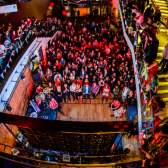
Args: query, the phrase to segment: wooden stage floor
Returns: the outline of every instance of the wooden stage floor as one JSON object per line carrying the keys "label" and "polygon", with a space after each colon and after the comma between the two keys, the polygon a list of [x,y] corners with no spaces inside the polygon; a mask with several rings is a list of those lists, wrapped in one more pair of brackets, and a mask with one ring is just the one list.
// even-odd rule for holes
{"label": "wooden stage floor", "polygon": [[102,104],[100,100],[92,100],[90,104],[90,102],[88,99],[87,102],[80,103],[78,102],[63,103],[62,108],[64,115],[60,113],[58,113],[57,120],[77,121],[122,121],[126,120],[126,116],[124,115],[120,118],[115,118],[110,107],[109,108],[109,103],[104,103]]}

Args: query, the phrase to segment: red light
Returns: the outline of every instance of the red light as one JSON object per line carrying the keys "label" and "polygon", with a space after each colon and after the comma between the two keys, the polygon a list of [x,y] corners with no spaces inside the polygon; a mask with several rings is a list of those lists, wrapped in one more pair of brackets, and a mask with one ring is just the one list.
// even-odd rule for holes
{"label": "red light", "polygon": [[65,10],[63,10],[62,13],[63,16],[67,16],[67,11]]}
{"label": "red light", "polygon": [[50,2],[50,6],[49,4],[50,7],[54,7],[55,3],[54,2]]}

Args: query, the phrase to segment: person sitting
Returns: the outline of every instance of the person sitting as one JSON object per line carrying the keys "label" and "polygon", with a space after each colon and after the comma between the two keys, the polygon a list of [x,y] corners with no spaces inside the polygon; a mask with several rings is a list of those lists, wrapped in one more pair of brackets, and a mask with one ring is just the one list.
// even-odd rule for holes
{"label": "person sitting", "polygon": [[103,85],[102,94],[102,104],[104,101],[105,98],[107,103],[108,101],[108,99],[110,95],[110,88],[108,84],[106,82],[104,86]]}
{"label": "person sitting", "polygon": [[85,79],[85,81],[82,89],[83,93],[83,97],[87,100],[88,99],[90,99],[91,88],[89,83],[88,79]]}
{"label": "person sitting", "polygon": [[93,99],[94,97],[95,99],[100,89],[100,86],[95,82],[93,82],[91,90],[92,90]]}
{"label": "person sitting", "polygon": [[51,69],[47,68],[46,73],[46,79],[49,81],[53,80],[52,79],[52,73]]}
{"label": "person sitting", "polygon": [[67,83],[64,83],[63,90],[63,99],[65,103],[66,103],[68,99],[71,103],[70,92],[70,91],[68,87]]}
{"label": "person sitting", "polygon": [[123,89],[122,94],[122,101],[125,102],[129,93],[130,89],[129,88],[125,86]]}
{"label": "person sitting", "polygon": [[82,101],[82,85],[78,82],[76,82],[76,92],[75,90],[76,94],[76,99],[80,101],[81,103]]}
{"label": "person sitting", "polygon": [[58,75],[54,81],[55,81],[55,87],[58,88],[56,87],[61,86],[61,80],[59,76]]}
{"label": "person sitting", "polygon": [[43,92],[43,88],[40,84],[36,89],[36,93],[39,94],[41,94]]}
{"label": "person sitting", "polygon": [[75,101],[76,97],[76,84],[74,80],[70,86],[70,93],[73,98],[73,101]]}
{"label": "person sitting", "polygon": [[56,98],[59,104],[60,103],[62,102],[62,90],[61,85],[59,85],[56,87],[55,96],[56,94]]}
{"label": "person sitting", "polygon": [[[57,100],[53,98],[53,97],[51,97],[49,103],[48,101],[48,105],[49,109],[48,109],[50,113],[48,117],[50,118],[47,118],[53,120],[56,119],[57,113],[59,109],[59,105],[57,101],[55,101]],[[60,112],[63,114],[63,113],[61,110]]]}

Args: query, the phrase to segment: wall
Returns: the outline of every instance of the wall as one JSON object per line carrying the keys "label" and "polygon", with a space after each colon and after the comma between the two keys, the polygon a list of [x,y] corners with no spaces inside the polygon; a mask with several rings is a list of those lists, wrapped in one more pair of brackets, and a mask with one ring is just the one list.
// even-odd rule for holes
{"label": "wall", "polygon": [[24,70],[24,74],[25,78],[20,80],[14,92],[13,91],[13,95],[10,101],[9,100],[9,104],[12,108],[12,111],[10,112],[6,110],[5,112],[9,113],[12,114],[10,113],[17,115],[23,115],[24,117],[28,101],[29,98],[32,92],[33,86],[33,81],[31,72],[28,67]]}
{"label": "wall", "polygon": [[[28,17],[34,17],[38,19],[42,19],[43,17],[46,13],[49,3],[50,0],[31,0],[30,2],[22,3],[18,5],[18,12],[9,14],[8,15],[4,14],[6,15],[0,15],[0,23],[6,23],[11,22],[15,23],[16,21],[20,21],[20,19]],[[16,19],[13,19],[14,18]]]}

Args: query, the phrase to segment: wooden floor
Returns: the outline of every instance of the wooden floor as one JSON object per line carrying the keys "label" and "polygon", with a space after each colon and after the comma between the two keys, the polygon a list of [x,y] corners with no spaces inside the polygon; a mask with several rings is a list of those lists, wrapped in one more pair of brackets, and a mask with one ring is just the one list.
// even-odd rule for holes
{"label": "wooden floor", "polygon": [[[7,153],[11,153],[11,150],[15,143],[15,139],[12,135],[6,128],[3,124],[0,124],[0,151]],[[17,131],[17,127],[11,125],[7,125],[11,130],[11,131],[15,133]]]}
{"label": "wooden floor", "polygon": [[109,106],[109,102],[107,103],[104,102],[103,105],[101,101],[97,99],[95,100],[92,99],[90,104],[90,100],[85,101],[81,103],[77,102],[65,103],[63,103],[62,108],[64,115],[63,115],[60,113],[58,113],[57,119],[60,120],[77,121],[121,121],[126,120],[126,117],[124,116],[120,118],[116,118],[111,114],[113,114],[110,107]]}

